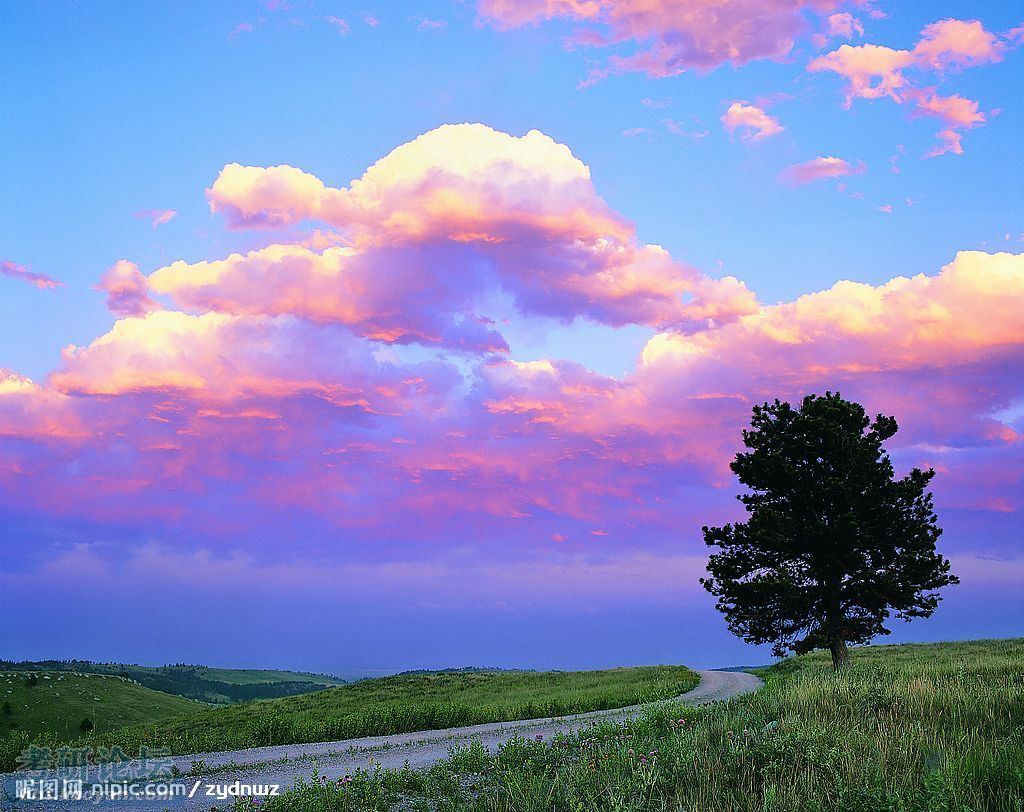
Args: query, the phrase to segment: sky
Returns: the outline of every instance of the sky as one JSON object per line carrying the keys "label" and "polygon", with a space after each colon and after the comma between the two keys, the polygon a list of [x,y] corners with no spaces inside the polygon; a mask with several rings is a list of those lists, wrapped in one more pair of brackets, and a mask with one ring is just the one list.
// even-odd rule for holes
{"label": "sky", "polygon": [[460,0],[408,3],[255,0],[217,3],[29,3],[4,8],[0,50],[0,657],[196,663],[354,673],[468,665],[576,669],[661,662],[719,666],[768,661],[768,651],[733,638],[698,582],[708,556],[699,528],[743,518],[729,466],[754,403],[836,389],[901,423],[888,448],[898,471],[932,466],[942,551],[961,579],[929,620],[893,624],[891,641],[1019,636],[1024,615],[1024,158],[1024,16],[1014,3],[835,0]]}

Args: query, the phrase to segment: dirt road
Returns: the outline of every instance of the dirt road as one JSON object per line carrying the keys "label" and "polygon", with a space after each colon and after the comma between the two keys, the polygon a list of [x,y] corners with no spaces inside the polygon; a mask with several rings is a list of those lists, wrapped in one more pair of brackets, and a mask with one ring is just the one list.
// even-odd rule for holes
{"label": "dirt road", "polygon": [[[198,773],[179,780],[193,797],[146,800],[137,798],[100,801],[96,804],[74,801],[16,801],[16,781],[39,776],[31,773],[11,773],[0,775],[3,787],[0,809],[57,812],[83,812],[91,808],[109,812],[138,812],[142,810],[209,810],[212,806],[229,807],[230,803],[207,795],[207,785],[229,785],[236,781],[246,784],[279,784],[283,790],[300,778],[308,778],[314,769],[332,781],[361,768],[400,768],[406,764],[413,768],[425,768],[447,757],[450,747],[478,741],[492,751],[514,737],[534,738],[539,735],[547,739],[558,733],[568,733],[594,721],[620,721],[636,716],[646,706],[639,705],[619,709],[592,712],[563,717],[483,724],[463,727],[320,743],[286,745],[173,757],[173,763],[183,774],[191,771],[196,761],[205,765]],[[734,697],[757,690],[762,684],[760,678],[744,672],[697,671],[701,678],[698,687],[677,699],[693,706]],[[90,768],[86,784],[99,778],[96,768]]]}

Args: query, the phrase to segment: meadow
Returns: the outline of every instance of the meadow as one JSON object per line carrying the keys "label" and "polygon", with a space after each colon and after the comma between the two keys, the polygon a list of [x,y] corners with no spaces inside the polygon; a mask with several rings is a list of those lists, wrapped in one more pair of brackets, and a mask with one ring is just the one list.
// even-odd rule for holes
{"label": "meadow", "polygon": [[83,734],[82,724],[87,719],[95,735],[103,735],[122,727],[180,717],[204,710],[205,706],[197,702],[146,688],[124,678],[112,675],[49,671],[13,672],[0,672],[0,737],[21,739],[42,736],[64,740],[77,738]]}
{"label": "meadow", "polygon": [[[396,809],[489,812],[562,812],[674,810],[689,812],[1018,812],[1024,809],[1024,639],[939,644],[865,647],[852,650],[852,668],[841,674],[832,673],[828,655],[817,653],[787,660],[762,672],[767,685],[755,695],[700,709],[663,704],[625,725],[598,725],[550,742],[515,740],[492,754],[477,746],[452,751],[451,758],[426,771],[361,772],[341,783],[311,780],[262,806],[263,812],[337,812]],[[246,812],[252,805],[239,801],[236,812]]]}
{"label": "meadow", "polygon": [[[303,695],[233,704],[157,721],[74,738],[71,745],[98,748],[120,747],[127,754],[137,753],[142,747],[165,748],[176,754],[202,753],[290,743],[330,741],[365,736],[445,728],[470,724],[533,718],[619,707],[675,696],[696,686],[698,676],[682,666],[653,666],[596,671],[562,672],[475,671],[414,673],[362,681]],[[0,769],[13,770],[16,756],[30,741],[21,731],[0,740]],[[58,731],[35,738],[38,745],[50,747],[70,742]]]}

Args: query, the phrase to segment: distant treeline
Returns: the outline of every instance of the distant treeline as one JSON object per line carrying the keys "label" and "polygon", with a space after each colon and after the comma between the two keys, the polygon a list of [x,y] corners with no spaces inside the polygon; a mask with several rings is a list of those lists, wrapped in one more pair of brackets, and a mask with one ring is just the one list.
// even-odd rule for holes
{"label": "distant treeline", "polygon": [[267,699],[308,693],[325,689],[327,685],[309,680],[244,683],[230,683],[201,676],[205,668],[198,666],[166,666],[153,668],[122,664],[103,664],[74,660],[46,660],[29,662],[0,661],[0,671],[67,671],[113,675],[132,680],[147,688],[207,703],[225,704],[260,699]]}

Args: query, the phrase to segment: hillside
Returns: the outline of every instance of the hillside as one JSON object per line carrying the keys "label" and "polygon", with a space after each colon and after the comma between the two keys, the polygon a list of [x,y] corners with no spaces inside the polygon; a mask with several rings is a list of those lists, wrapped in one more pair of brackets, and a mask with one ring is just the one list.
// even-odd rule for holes
{"label": "hillside", "polygon": [[91,720],[95,735],[102,735],[123,727],[189,715],[206,708],[200,703],[152,690],[126,679],[111,675],[39,670],[26,672],[14,671],[0,672],[0,737],[22,734],[32,737],[47,733],[63,741],[81,736],[83,719]]}
{"label": "hillside", "polygon": [[345,684],[345,680],[325,675],[277,670],[228,669],[182,664],[152,667],[118,663],[97,663],[76,660],[48,661],[20,662],[0,661],[0,673],[11,670],[28,671],[67,671],[81,673],[118,675],[132,680],[150,689],[206,703],[220,704],[296,695]]}
{"label": "hillside", "polygon": [[169,747],[173,753],[196,753],[300,742],[332,741],[361,736],[434,729],[483,722],[522,719],[609,708],[678,695],[696,686],[699,678],[690,670],[680,666],[656,666],[581,672],[509,672],[469,671],[404,675],[364,681],[304,695],[205,709],[187,718],[163,718],[154,724],[139,725],[90,738],[93,745],[118,746],[130,754],[143,745]]}

